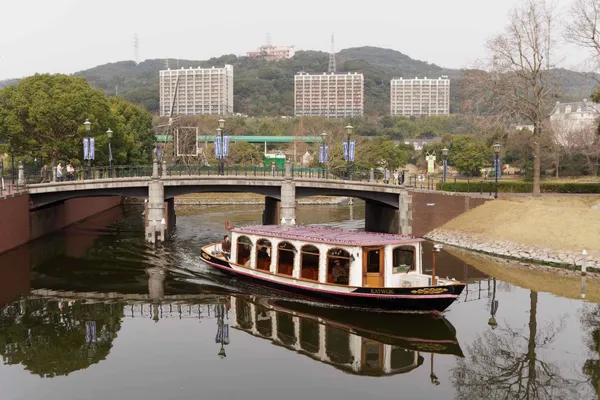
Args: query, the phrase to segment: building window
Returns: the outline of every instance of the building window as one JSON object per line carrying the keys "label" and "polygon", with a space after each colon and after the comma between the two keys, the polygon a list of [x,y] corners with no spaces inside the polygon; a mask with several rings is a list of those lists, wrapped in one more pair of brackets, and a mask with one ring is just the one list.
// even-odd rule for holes
{"label": "building window", "polygon": [[277,272],[281,274],[292,276],[294,265],[296,250],[292,244],[288,242],[281,242],[278,246],[278,265]]}
{"label": "building window", "polygon": [[256,268],[260,270],[266,271],[270,271],[271,259],[271,242],[265,239],[261,239],[257,241],[256,252]]}
{"label": "building window", "polygon": [[400,246],[393,249],[393,273],[405,273],[410,271],[415,270],[415,246]]}
{"label": "building window", "polygon": [[318,248],[312,245],[306,245],[301,248],[301,278],[313,280],[318,281],[318,275],[319,265],[320,253]]}
{"label": "building window", "polygon": [[348,251],[341,249],[330,249],[327,254],[327,283],[331,283],[344,285],[348,285],[349,281],[351,257]]}

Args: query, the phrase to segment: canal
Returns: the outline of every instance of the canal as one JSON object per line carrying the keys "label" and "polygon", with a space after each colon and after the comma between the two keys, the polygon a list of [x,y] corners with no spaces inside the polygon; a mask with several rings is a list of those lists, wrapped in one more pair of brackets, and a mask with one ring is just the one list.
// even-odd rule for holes
{"label": "canal", "polygon": [[[209,269],[198,259],[200,246],[223,238],[225,217],[235,225],[260,222],[261,206],[209,206],[177,208],[177,229],[171,241],[155,248],[144,242],[142,207],[128,206],[108,211],[0,257],[0,399],[5,400],[28,399],[344,399],[600,399],[600,284],[596,278],[523,269],[468,252],[445,250],[437,258],[437,274],[469,282],[468,288],[442,317],[414,314],[382,314],[297,303],[232,281]],[[347,206],[299,206],[298,221],[303,224],[326,223],[335,226],[360,229],[364,226],[363,205]],[[431,244],[425,250],[426,269],[431,265]]]}

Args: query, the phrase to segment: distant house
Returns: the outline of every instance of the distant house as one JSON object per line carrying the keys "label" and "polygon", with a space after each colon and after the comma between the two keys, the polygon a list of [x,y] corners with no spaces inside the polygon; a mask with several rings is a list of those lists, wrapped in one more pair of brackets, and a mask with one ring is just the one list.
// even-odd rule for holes
{"label": "distant house", "polygon": [[412,145],[415,150],[419,151],[423,149],[423,146],[433,143],[439,143],[443,142],[441,137],[436,137],[434,138],[420,138],[408,139],[404,139],[400,141],[397,141],[397,144],[403,143],[407,145]]}
{"label": "distant house", "polygon": [[515,130],[520,131],[524,130],[528,130],[532,132],[534,131],[534,125],[526,124],[517,124],[512,126]]}
{"label": "distant house", "polygon": [[596,130],[600,113],[600,104],[588,101],[585,99],[581,102],[563,103],[557,102],[549,117],[551,127],[555,134],[555,138],[560,145],[567,147],[579,147],[584,146],[593,142],[596,134]]}

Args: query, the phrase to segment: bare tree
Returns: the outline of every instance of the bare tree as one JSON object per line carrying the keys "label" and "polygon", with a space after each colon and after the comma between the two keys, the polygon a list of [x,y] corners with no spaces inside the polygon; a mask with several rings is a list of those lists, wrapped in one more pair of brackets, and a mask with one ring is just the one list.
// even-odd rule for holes
{"label": "bare tree", "polygon": [[570,19],[566,24],[565,29],[565,39],[569,42],[582,47],[588,49],[590,54],[590,60],[595,70],[600,69],[600,32],[598,28],[600,21],[600,0],[574,0],[571,6],[569,15]]}
{"label": "bare tree", "polygon": [[523,0],[522,4],[513,9],[509,15],[509,23],[504,32],[490,39],[486,44],[488,56],[476,70],[466,71],[463,86],[466,95],[472,98],[470,107],[494,115],[501,115],[506,122],[515,123],[527,122],[534,125],[531,142],[533,157],[533,196],[540,196],[540,143],[545,132],[543,122],[554,99],[557,85],[553,80],[551,72],[554,67],[555,34],[553,8],[544,0]]}

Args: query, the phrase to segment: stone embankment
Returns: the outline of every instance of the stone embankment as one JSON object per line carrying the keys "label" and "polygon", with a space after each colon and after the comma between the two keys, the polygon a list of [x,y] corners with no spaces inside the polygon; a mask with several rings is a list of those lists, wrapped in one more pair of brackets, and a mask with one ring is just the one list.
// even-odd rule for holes
{"label": "stone embankment", "polygon": [[[582,251],[564,250],[560,250],[527,244],[523,244],[507,240],[494,239],[487,236],[470,233],[464,233],[441,228],[428,233],[425,237],[431,240],[457,247],[476,251],[488,254],[502,256],[524,261],[542,263],[574,268],[579,268],[583,265],[584,259]],[[588,251],[586,262],[587,268],[592,268],[600,270],[600,252],[594,251]]]}

